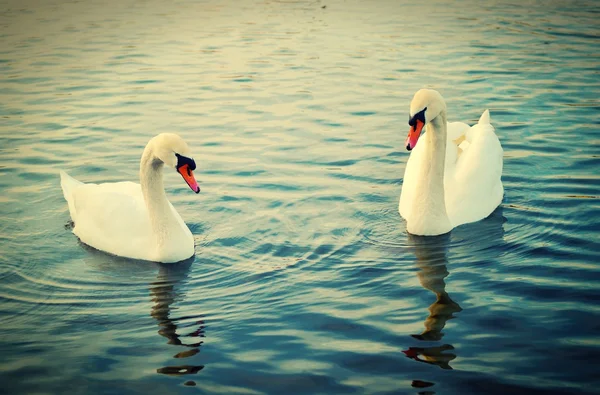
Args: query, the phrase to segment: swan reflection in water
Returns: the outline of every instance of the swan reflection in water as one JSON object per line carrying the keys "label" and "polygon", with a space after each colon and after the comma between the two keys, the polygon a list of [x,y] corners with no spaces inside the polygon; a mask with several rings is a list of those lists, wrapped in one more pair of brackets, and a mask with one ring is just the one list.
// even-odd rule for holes
{"label": "swan reflection in water", "polygon": [[[158,334],[167,339],[166,343],[180,349],[173,357],[179,360],[191,357],[199,353],[200,347],[204,342],[199,339],[204,337],[204,316],[200,314],[191,316],[173,317],[173,313],[178,307],[172,307],[174,303],[184,298],[180,290],[187,277],[195,256],[181,262],[165,264],[130,259],[111,255],[95,249],[83,243],[79,242],[88,253],[85,259],[89,264],[97,269],[99,273],[108,274],[112,276],[110,280],[127,276],[152,276],[151,272],[158,268],[158,273],[155,280],[149,283],[149,291],[153,305],[149,313],[158,323]],[[177,376],[196,373],[203,369],[204,365],[178,364],[157,368],[157,373]],[[188,333],[180,334],[185,328],[190,328]],[[66,223],[65,228],[69,228],[73,223]]]}
{"label": "swan reflection in water", "polygon": [[[416,257],[416,265],[419,269],[417,275],[422,286],[434,293],[436,299],[428,308],[429,314],[424,323],[425,330],[419,334],[411,334],[413,338],[427,342],[439,342],[444,336],[443,330],[447,322],[455,317],[462,309],[460,305],[450,297],[446,290],[445,278],[449,275],[447,255],[451,240],[467,241],[466,246],[478,251],[483,251],[495,245],[500,245],[504,234],[503,224],[506,220],[501,207],[496,210],[485,220],[454,229],[451,233],[445,235],[424,237],[408,234],[408,241]],[[426,347],[410,347],[402,352],[408,357],[416,361],[438,366],[443,369],[452,369],[449,363],[457,357],[453,352],[454,348],[451,344],[439,344]]]}
{"label": "swan reflection in water", "polygon": [[[435,294],[436,301],[428,307],[429,315],[424,322],[425,330],[420,334],[412,334],[413,338],[424,341],[440,341],[444,335],[442,331],[448,320],[455,318],[454,314],[459,312],[463,309],[449,296],[445,289],[446,285],[445,279],[448,275],[446,254],[450,239],[450,234],[431,237],[414,236],[409,234],[409,241],[417,258],[416,265],[420,269],[417,275],[422,286]],[[447,343],[439,346],[421,347],[411,347],[403,352],[410,358],[420,362],[436,365],[444,369],[452,369],[449,362],[456,358],[455,353],[444,353],[455,348]]]}
{"label": "swan reflection in water", "polygon": [[[149,285],[153,303],[150,315],[157,320],[159,329],[158,333],[167,339],[167,344],[179,347],[184,349],[175,354],[172,358],[181,359],[191,357],[200,352],[200,346],[204,343],[199,339],[205,337],[203,316],[183,317],[173,318],[173,313],[177,308],[171,305],[181,298],[176,289],[186,278],[190,267],[194,259],[193,258],[174,264],[160,264],[157,279]],[[157,368],[157,373],[177,376],[196,373],[203,369],[203,365],[178,364]],[[185,327],[191,327],[192,331],[185,334],[180,334]],[[183,324],[192,319],[192,324]]]}

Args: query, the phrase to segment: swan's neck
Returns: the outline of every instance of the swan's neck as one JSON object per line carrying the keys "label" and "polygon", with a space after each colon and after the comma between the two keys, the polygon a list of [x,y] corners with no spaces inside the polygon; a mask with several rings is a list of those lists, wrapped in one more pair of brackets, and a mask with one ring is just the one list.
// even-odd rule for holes
{"label": "swan's neck", "polygon": [[445,165],[446,147],[447,131],[446,116],[443,112],[427,125],[427,132],[424,137],[428,140],[429,151],[427,154],[429,166],[425,166],[426,177],[424,179],[425,182],[420,183],[426,193],[423,194],[431,207],[443,212],[445,214],[444,172]]}
{"label": "swan's neck", "polygon": [[446,212],[444,184],[444,174],[446,150],[447,128],[446,114],[443,110],[436,118],[426,125],[426,132],[423,138],[427,139],[427,149],[424,160],[420,169],[419,180],[416,187],[415,202],[414,210],[418,213],[418,219],[409,224],[409,232],[424,235],[430,235],[446,233],[452,228]]}
{"label": "swan's neck", "polygon": [[164,163],[159,159],[155,155],[150,143],[144,151],[140,164],[140,182],[153,233],[155,236],[158,249],[165,244],[169,235],[168,229],[177,221],[173,214],[168,200],[165,193],[163,181],[163,169]]}

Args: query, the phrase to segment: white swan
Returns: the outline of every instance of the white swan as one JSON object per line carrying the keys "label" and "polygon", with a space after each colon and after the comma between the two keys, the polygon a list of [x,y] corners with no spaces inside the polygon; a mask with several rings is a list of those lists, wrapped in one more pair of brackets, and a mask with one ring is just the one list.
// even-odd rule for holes
{"label": "white swan", "polygon": [[[480,220],[490,215],[503,199],[503,186],[501,180],[503,161],[503,150],[491,124],[488,109],[483,113],[477,124],[471,127],[461,122],[447,123],[445,101],[436,90],[422,89],[415,94],[410,106],[409,125],[410,129],[406,143],[407,150],[412,151],[406,166],[399,206],[400,215],[406,219],[408,233],[419,235],[437,235],[446,233],[458,225]],[[418,140],[424,126],[426,130],[422,139]]]}
{"label": "white swan", "polygon": [[194,256],[194,239],[189,229],[167,198],[164,190],[162,170],[164,165],[177,170],[194,192],[199,193],[200,189],[192,172],[197,167],[186,144],[177,134],[163,133],[151,139],[144,150],[140,163],[140,184],[129,182],[94,184],[83,184],[61,171],[61,185],[74,225],[73,232],[83,242],[97,249],[116,255],[129,258],[160,262],[177,262]]}

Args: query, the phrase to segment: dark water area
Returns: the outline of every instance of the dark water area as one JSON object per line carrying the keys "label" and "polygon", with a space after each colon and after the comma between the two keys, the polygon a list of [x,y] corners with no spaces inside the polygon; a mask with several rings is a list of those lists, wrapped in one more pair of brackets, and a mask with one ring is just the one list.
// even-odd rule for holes
{"label": "dark water area", "polygon": [[[498,1],[494,2],[308,1],[7,1],[0,8],[0,381],[0,394],[288,393],[443,394],[590,394],[599,392],[597,357],[600,351],[600,2]],[[409,103],[415,91],[424,86],[439,90],[447,101],[449,121],[475,122],[487,107],[504,150],[504,202],[488,219],[456,228],[448,235],[427,238],[408,235],[397,208],[408,152],[404,149]],[[186,140],[195,155],[202,192],[195,196],[174,172],[165,173],[167,195],[195,236],[196,256],[185,262],[169,265],[121,259],[84,246],[72,233],[58,175],[60,169],[85,182],[138,181],[139,158],[148,139],[161,132],[176,132]]]}

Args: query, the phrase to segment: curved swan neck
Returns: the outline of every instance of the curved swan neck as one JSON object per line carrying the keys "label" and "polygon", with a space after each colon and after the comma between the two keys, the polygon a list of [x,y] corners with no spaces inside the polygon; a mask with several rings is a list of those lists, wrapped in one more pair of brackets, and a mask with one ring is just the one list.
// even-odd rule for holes
{"label": "curved swan neck", "polygon": [[432,168],[435,165],[436,170],[440,170],[443,180],[444,164],[446,153],[447,127],[446,115],[445,111],[443,111],[427,125],[429,131],[434,133],[428,133],[428,137],[434,145],[430,145],[435,154],[433,158]]}
{"label": "curved swan neck", "polygon": [[445,111],[443,111],[427,125],[427,131],[424,137],[428,140],[428,144],[429,150],[428,154],[427,173],[428,173],[421,184],[427,191],[423,195],[428,202],[428,204],[432,210],[438,211],[446,216],[444,182],[444,177],[446,150],[447,128],[446,115]]}
{"label": "curved swan neck", "polygon": [[163,178],[162,171],[164,164],[161,160],[156,157],[151,142],[144,150],[140,163],[140,183],[147,205],[152,202],[156,202],[162,200],[163,197],[166,203],[166,196],[164,190]]}
{"label": "curved swan neck", "polygon": [[426,132],[424,138],[427,139],[427,159],[422,168],[423,174],[418,188],[423,190],[419,195],[426,200],[429,207],[441,210],[442,208],[445,214],[446,208],[444,196],[444,167],[446,159],[446,137],[447,133],[446,126],[446,114],[443,112],[426,125]]}
{"label": "curved swan neck", "polygon": [[173,217],[168,200],[165,193],[163,181],[163,169],[164,163],[155,155],[152,142],[152,140],[146,147],[142,155],[140,163],[140,184],[148,212],[151,225],[154,233],[157,237],[157,243],[162,244],[167,236],[166,232],[169,224]]}

